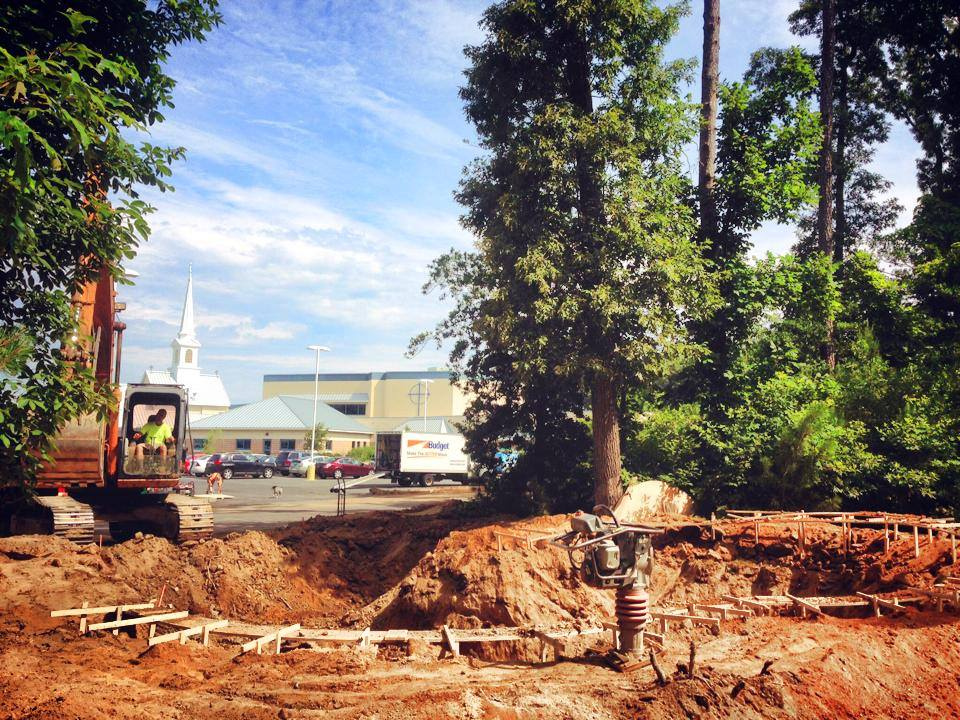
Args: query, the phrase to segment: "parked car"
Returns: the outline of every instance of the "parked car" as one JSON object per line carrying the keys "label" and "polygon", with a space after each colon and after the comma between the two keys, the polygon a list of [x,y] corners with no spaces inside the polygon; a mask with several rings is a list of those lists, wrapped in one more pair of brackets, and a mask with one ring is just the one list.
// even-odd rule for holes
{"label": "parked car", "polygon": [[203,476],[205,467],[211,456],[212,455],[207,454],[195,455],[193,460],[189,466],[189,473],[195,476]]}
{"label": "parked car", "polygon": [[369,474],[372,470],[372,464],[358,461],[348,457],[341,457],[318,466],[317,475],[322,478],[332,477],[338,479],[344,477],[363,477]]}
{"label": "parked car", "polygon": [[270,478],[274,475],[274,468],[257,460],[253,455],[238,453],[218,453],[211,456],[206,463],[203,475],[209,475],[215,471],[219,472],[224,479],[228,480],[235,476],[246,475],[257,477]]}
{"label": "parked car", "polygon": [[182,463],[182,474],[190,474],[192,466],[195,464],[198,459],[205,456],[200,454],[187,455],[184,459]]}
{"label": "parked car", "polygon": [[276,460],[276,466],[283,476],[288,476],[290,473],[290,468],[293,462],[303,455],[309,454],[299,451],[282,450],[278,454]]}
{"label": "parked car", "polygon": [[253,455],[262,465],[267,465],[273,468],[275,473],[277,466],[277,460],[274,456],[265,454],[255,454]]}
{"label": "parked car", "polygon": [[313,465],[319,466],[337,459],[333,457],[318,455],[312,456],[305,454],[301,454],[301,456],[290,465],[290,475],[295,476],[302,477],[306,476],[308,468]]}

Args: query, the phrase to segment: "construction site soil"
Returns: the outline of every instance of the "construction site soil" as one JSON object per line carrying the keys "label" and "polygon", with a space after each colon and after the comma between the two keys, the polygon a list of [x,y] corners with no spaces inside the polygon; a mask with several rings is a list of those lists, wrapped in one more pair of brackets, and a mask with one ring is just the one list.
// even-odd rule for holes
{"label": "construction site soil", "polygon": [[[564,551],[506,540],[499,551],[496,530],[562,532],[569,526],[565,515],[515,520],[468,517],[456,501],[405,512],[380,512],[336,518],[319,517],[270,532],[244,532],[182,548],[149,536],[110,546],[79,546],[51,537],[0,538],[0,718],[322,718],[591,718],[873,718],[960,717],[960,622],[956,610],[908,607],[877,618],[868,612],[804,619],[787,615],[724,620],[717,635],[705,627],[672,626],[659,659],[668,683],[659,685],[651,668],[621,674],[606,667],[595,652],[609,649],[609,632],[571,641],[559,659],[541,663],[537,640],[466,645],[463,657],[439,659],[440,646],[411,643],[408,653],[393,647],[292,648],[278,655],[239,655],[237,644],[166,643],[146,650],[145,632],[78,634],[76,620],[49,617],[52,609],[139,602],[162,595],[162,604],[203,616],[264,625],[299,622],[303,627],[396,629],[531,627],[555,629],[596,627],[613,617],[613,593],[584,586],[571,570]],[[912,534],[884,548],[883,530],[861,530],[850,553],[844,553],[838,526],[808,526],[805,557],[798,557],[796,525],[764,525],[759,545],[749,524],[714,541],[704,528],[680,527],[687,518],[661,518],[669,529],[657,538],[652,605],[678,607],[733,596],[769,595],[832,596],[930,586],[960,569],[951,565],[950,542],[925,542],[916,558]],[[691,640],[696,647],[696,672],[689,678],[685,669]]]}

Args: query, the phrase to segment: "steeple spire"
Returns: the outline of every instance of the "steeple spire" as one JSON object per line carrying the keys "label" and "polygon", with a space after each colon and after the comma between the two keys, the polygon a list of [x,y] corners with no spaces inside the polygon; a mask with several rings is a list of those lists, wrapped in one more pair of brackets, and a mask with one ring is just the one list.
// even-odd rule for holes
{"label": "steeple spire", "polygon": [[194,313],[192,271],[192,262],[188,268],[188,280],[182,313],[179,332],[177,336],[178,341],[188,340],[197,343]]}
{"label": "steeple spire", "polygon": [[171,344],[173,351],[172,362],[170,372],[179,383],[186,383],[188,377],[199,373],[199,360],[198,356],[201,345],[196,335],[193,298],[192,263],[188,272],[188,281],[184,301],[179,331],[176,337]]}

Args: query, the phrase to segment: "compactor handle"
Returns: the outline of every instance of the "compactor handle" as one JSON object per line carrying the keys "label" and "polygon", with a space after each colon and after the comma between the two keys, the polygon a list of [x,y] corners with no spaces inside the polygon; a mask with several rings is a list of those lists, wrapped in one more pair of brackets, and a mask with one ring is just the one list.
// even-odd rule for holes
{"label": "compactor handle", "polygon": [[620,524],[613,511],[606,505],[599,504],[593,507],[593,514],[602,519],[606,515],[612,519],[615,527],[619,528]]}

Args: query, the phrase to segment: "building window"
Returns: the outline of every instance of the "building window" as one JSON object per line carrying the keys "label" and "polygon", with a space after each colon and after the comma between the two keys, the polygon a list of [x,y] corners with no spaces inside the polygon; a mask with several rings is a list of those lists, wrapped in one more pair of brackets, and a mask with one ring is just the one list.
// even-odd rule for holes
{"label": "building window", "polygon": [[280,439],[280,450],[295,450],[295,445],[296,441],[292,439]]}
{"label": "building window", "polygon": [[366,405],[362,403],[333,403],[328,405],[333,409],[345,415],[360,416],[366,415]]}
{"label": "building window", "polygon": [[236,439],[236,450],[240,450],[249,451],[251,448],[251,439]]}
{"label": "building window", "polygon": [[185,352],[185,363],[188,364],[193,362],[193,353],[192,349],[187,349]]}
{"label": "building window", "polygon": [[195,438],[193,441],[193,449],[196,453],[204,450],[206,443],[206,439],[200,438]]}
{"label": "building window", "polygon": [[325,449],[330,452],[333,448],[333,444],[331,440],[326,440],[325,443]]}
{"label": "building window", "polygon": [[268,455],[271,454],[272,448],[272,440],[268,438],[263,440],[263,453]]}

